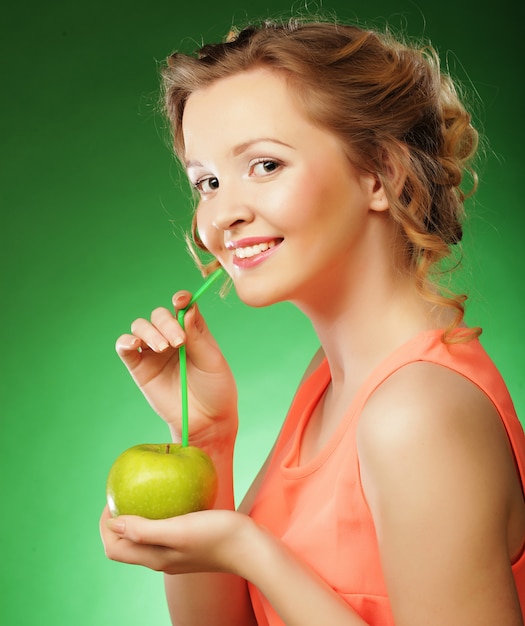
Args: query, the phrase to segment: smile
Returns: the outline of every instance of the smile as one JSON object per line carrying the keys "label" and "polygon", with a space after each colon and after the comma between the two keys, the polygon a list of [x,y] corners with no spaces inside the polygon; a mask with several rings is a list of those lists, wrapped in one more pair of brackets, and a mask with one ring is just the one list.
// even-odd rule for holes
{"label": "smile", "polygon": [[249,258],[253,257],[274,247],[278,243],[276,240],[272,240],[272,241],[261,243],[254,245],[242,247],[235,248],[233,252],[235,257],[242,259]]}
{"label": "smile", "polygon": [[270,257],[274,255],[276,251],[283,242],[283,238],[259,237],[248,237],[235,241],[230,241],[226,243],[226,248],[231,251],[233,256],[232,261],[235,268],[246,270],[254,268],[264,262]]}

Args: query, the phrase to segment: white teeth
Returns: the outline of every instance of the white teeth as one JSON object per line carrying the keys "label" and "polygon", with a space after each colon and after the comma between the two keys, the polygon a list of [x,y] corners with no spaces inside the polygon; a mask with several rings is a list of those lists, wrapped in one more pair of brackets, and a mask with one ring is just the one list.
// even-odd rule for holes
{"label": "white teeth", "polygon": [[256,245],[239,248],[236,248],[234,251],[235,256],[239,258],[249,258],[261,253],[275,246],[277,242],[273,241],[269,241],[271,242],[256,244]]}

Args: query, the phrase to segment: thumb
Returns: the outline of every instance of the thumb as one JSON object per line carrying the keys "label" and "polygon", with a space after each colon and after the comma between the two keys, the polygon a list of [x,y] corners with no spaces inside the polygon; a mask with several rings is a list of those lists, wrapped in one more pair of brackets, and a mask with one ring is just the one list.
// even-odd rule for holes
{"label": "thumb", "polygon": [[109,511],[108,516],[105,521],[106,527],[114,533],[123,537],[126,533],[126,518],[123,516],[112,518],[114,517],[109,517]]}
{"label": "thumb", "polygon": [[172,543],[176,525],[183,516],[179,518],[173,518],[154,520],[132,515],[124,515],[113,518],[108,518],[106,521],[107,528],[120,537],[136,544],[140,544],[156,546],[168,546]]}
{"label": "thumb", "polygon": [[108,518],[106,521],[107,528],[120,537],[127,539],[135,543],[160,545],[158,534],[157,520],[150,520],[142,517],[130,515],[123,515],[113,518]]}
{"label": "thumb", "polygon": [[224,358],[220,349],[216,341],[199,310],[197,305],[193,305],[188,311],[184,318],[184,325],[186,336],[186,344],[187,354],[197,369],[212,372],[222,368],[224,363]]}

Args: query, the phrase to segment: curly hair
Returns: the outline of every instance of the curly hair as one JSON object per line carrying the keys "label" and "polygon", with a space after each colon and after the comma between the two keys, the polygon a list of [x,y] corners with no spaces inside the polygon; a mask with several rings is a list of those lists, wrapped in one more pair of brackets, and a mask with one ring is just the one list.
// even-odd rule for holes
{"label": "curly hair", "polygon": [[[247,70],[262,67],[278,72],[286,78],[307,117],[340,138],[353,165],[377,176],[383,185],[389,202],[390,214],[402,233],[408,266],[414,274],[418,291],[430,302],[455,309],[455,320],[445,333],[445,340],[451,342],[479,334],[479,329],[452,332],[462,322],[466,297],[436,286],[430,276],[451,253],[451,247],[461,241],[465,198],[476,190],[477,178],[471,164],[478,146],[478,135],[450,77],[441,71],[439,56],[431,46],[417,46],[394,38],[391,34],[335,23],[292,20],[285,23],[266,22],[230,33],[225,42],[205,45],[194,54],[172,53],[162,71],[164,109],[172,128],[175,153],[182,160],[184,152],[182,121],[185,105],[191,93],[215,81]],[[402,192],[393,188],[390,174],[392,163],[398,164],[407,175]],[[192,232],[196,244],[205,250],[198,236],[194,222]],[[461,187],[467,174],[472,188],[467,192]]]}

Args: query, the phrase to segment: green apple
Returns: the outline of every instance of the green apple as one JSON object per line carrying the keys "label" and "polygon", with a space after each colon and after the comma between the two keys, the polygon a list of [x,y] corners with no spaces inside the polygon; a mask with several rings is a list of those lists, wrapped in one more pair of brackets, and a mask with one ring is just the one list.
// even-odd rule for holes
{"label": "green apple", "polygon": [[116,459],[109,472],[106,489],[108,506],[112,516],[125,514],[136,515],[152,519],[163,519],[187,513],[211,508],[215,502],[218,485],[216,470],[210,457],[198,447],[171,443],[166,444],[143,444],[134,446],[125,451]]}

